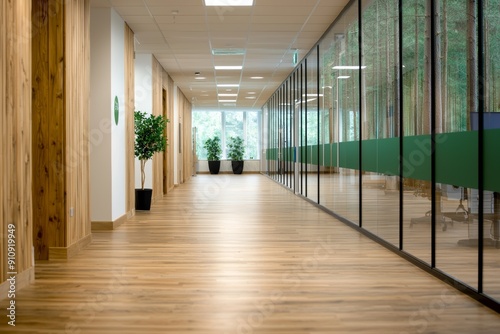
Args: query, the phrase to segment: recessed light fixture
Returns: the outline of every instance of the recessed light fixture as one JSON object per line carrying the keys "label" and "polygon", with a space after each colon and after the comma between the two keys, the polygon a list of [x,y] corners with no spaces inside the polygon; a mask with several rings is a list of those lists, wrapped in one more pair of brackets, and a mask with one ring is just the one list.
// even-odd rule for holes
{"label": "recessed light fixture", "polygon": [[255,80],[262,79],[264,78],[261,76],[254,76],[250,78],[253,79],[257,79]]}
{"label": "recessed light fixture", "polygon": [[346,79],[351,77],[349,76],[341,76],[337,77],[337,79]]}
{"label": "recessed light fixture", "polygon": [[242,68],[242,66],[214,66],[215,70],[241,70]]}
{"label": "recessed light fixture", "polygon": [[365,66],[348,66],[338,65],[340,66],[335,66],[331,69],[342,69],[353,70],[364,69],[367,67]]}
{"label": "recessed light fixture", "polygon": [[248,99],[256,99],[256,97],[254,96],[249,96],[244,98]]}
{"label": "recessed light fixture", "polygon": [[206,79],[206,77],[195,77],[195,80],[202,80]]}
{"label": "recessed light fixture", "polygon": [[217,84],[217,87],[239,87],[239,84]]}
{"label": "recessed light fixture", "polygon": [[232,55],[230,56],[239,55],[245,55],[246,51],[245,49],[239,48],[224,48],[226,49],[220,48],[215,48],[213,49],[212,50],[212,54],[216,56],[227,56]]}
{"label": "recessed light fixture", "polygon": [[252,91],[247,93],[250,95],[253,95],[257,93]]}
{"label": "recessed light fixture", "polygon": [[227,97],[234,97],[239,95],[237,94],[218,94],[218,96]]}
{"label": "recessed light fixture", "polygon": [[205,0],[205,5],[208,6],[226,6],[230,7],[235,6],[253,6],[254,0]]}
{"label": "recessed light fixture", "polygon": [[224,103],[225,102],[236,102],[236,100],[218,100],[218,102]]}

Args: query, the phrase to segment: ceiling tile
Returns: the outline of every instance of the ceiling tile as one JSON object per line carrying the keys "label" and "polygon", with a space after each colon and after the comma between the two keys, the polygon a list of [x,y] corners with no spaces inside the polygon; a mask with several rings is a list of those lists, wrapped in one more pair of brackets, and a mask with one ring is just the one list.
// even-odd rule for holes
{"label": "ceiling tile", "polygon": [[[218,110],[225,108],[240,110],[258,110],[294,68],[292,61],[293,50],[298,49],[300,59],[304,57],[348,2],[347,0],[256,0],[253,7],[205,7],[202,0],[91,0],[91,7],[114,7],[135,33],[137,53],[152,53],[175,82],[184,95],[193,103],[195,108],[202,108]],[[226,92],[226,88],[217,88],[216,83],[241,83],[240,87],[230,89],[238,94],[237,103],[228,105],[218,104],[216,92]],[[241,48],[246,50],[245,56],[212,56],[211,48]],[[243,71],[216,71],[213,65],[243,65]],[[198,70],[205,79],[196,81],[195,74]],[[250,76],[264,76],[263,80],[251,80]],[[250,95],[256,99],[247,99]]]}

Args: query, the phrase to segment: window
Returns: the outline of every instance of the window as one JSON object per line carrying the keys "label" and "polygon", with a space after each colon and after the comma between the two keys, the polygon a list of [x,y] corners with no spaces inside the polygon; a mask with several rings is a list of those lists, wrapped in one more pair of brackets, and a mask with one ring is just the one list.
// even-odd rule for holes
{"label": "window", "polygon": [[193,111],[193,127],[197,127],[196,150],[197,156],[199,160],[206,160],[206,151],[203,147],[205,140],[214,136],[218,136],[221,138],[223,153],[222,159],[227,159],[226,144],[227,140],[232,136],[241,136],[245,144],[245,152],[244,159],[260,159],[260,149],[261,145],[260,138],[261,111]]}

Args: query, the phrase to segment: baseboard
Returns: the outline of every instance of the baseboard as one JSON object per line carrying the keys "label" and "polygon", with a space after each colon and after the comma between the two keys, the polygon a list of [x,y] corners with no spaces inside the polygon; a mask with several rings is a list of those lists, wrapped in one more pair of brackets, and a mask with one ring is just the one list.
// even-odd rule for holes
{"label": "baseboard", "polygon": [[[33,283],[35,279],[35,267],[31,267],[16,275],[15,276],[16,280],[15,281],[16,292],[25,287]],[[10,289],[10,281],[5,281],[0,284],[0,300],[8,297],[8,293]]]}
{"label": "baseboard", "polygon": [[91,224],[91,230],[94,231],[112,230],[116,229],[120,226],[129,218],[134,215],[135,215],[135,210],[133,210],[133,214],[129,212],[129,213],[125,214],[114,221],[92,221]]}
{"label": "baseboard", "polygon": [[[242,174],[239,175],[248,174],[260,174],[263,172],[259,171],[246,171],[244,170]],[[219,171],[218,175],[219,174],[235,174],[231,171]],[[210,174],[210,172],[208,171],[200,171],[196,173],[199,174]]]}
{"label": "baseboard", "polygon": [[73,244],[67,247],[49,247],[49,260],[65,260],[70,258],[76,255],[92,241],[92,235],[90,234],[85,237],[81,239]]}

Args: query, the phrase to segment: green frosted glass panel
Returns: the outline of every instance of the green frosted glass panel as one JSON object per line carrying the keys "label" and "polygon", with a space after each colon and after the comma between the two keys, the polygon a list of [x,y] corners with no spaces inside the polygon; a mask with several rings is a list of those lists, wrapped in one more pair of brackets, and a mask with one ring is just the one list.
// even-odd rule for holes
{"label": "green frosted glass panel", "polygon": [[331,162],[331,149],[330,144],[325,144],[321,146],[322,157],[321,164],[323,166],[330,166]]}
{"label": "green frosted glass panel", "polygon": [[313,145],[310,147],[311,153],[311,159],[312,157],[311,163],[315,165],[319,165],[320,158],[319,151],[319,145]]}
{"label": "green frosted glass panel", "polygon": [[267,160],[277,160],[277,149],[273,148],[271,148],[266,151],[266,156]]}
{"label": "green frosted glass panel", "polygon": [[436,182],[441,183],[469,188],[478,188],[478,131],[470,131],[468,132],[438,134],[436,136]]}
{"label": "green frosted glass panel", "polygon": [[431,135],[421,135],[419,136],[411,136],[403,138],[403,177],[429,181],[431,180]]}
{"label": "green frosted glass panel", "polygon": [[290,147],[286,148],[286,161],[292,162],[294,161],[293,150],[294,150],[293,147]]}
{"label": "green frosted glass panel", "polygon": [[337,148],[338,144],[336,143],[332,144],[331,145],[331,164],[328,166],[335,166],[335,168],[338,164],[337,159]]}
{"label": "green frosted glass panel", "polygon": [[300,148],[301,154],[301,160],[300,158],[301,163],[309,163],[308,154],[310,154],[310,148],[306,147],[308,146],[303,146]]}
{"label": "green frosted glass panel", "polygon": [[359,169],[359,141],[354,141],[350,142],[344,142],[340,143],[340,167],[344,168],[355,169]]}
{"label": "green frosted glass panel", "polygon": [[363,157],[362,162],[364,171],[374,172],[389,175],[399,175],[399,138],[387,138],[389,139],[368,140],[362,141],[362,155]]}
{"label": "green frosted glass panel", "polygon": [[484,130],[484,162],[485,160],[484,169],[484,189],[497,192],[500,192],[500,129],[494,129],[490,130]]}

